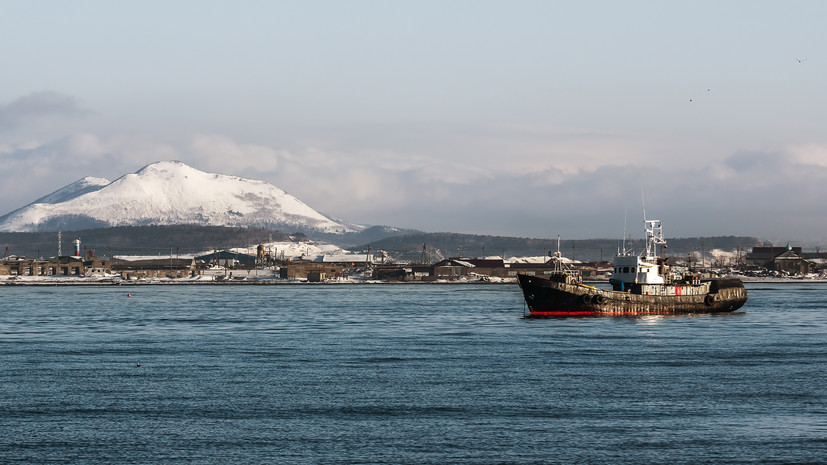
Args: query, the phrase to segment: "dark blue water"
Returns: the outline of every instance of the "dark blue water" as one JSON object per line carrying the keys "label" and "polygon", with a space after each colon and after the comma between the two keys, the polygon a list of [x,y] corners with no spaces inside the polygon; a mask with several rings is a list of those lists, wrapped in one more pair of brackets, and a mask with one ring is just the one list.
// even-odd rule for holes
{"label": "dark blue water", "polygon": [[200,286],[89,287],[0,287],[0,463],[753,463],[823,463],[827,457],[827,284],[749,285],[750,299],[740,313],[716,316],[523,320],[523,303],[516,285]]}

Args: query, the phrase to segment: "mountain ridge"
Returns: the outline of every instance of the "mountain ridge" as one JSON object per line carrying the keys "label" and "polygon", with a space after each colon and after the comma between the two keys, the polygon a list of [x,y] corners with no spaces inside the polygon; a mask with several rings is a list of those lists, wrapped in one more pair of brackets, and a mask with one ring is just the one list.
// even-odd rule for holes
{"label": "mountain ridge", "polygon": [[262,181],[200,171],[181,162],[172,160],[152,163],[133,173],[128,173],[111,182],[102,178],[86,177],[53,192],[23,207],[0,217],[0,232],[30,232],[127,226],[160,225],[196,225],[298,230],[305,229],[326,233],[358,232],[365,227],[332,218],[320,213],[280,188]]}
{"label": "mountain ridge", "polygon": [[[451,256],[475,257],[479,258],[505,255],[509,257],[541,257],[556,249],[557,240],[553,239],[449,233],[429,233],[386,227],[371,227],[361,232],[321,237],[308,236],[301,232],[283,232],[265,229],[212,226],[171,225],[167,226],[126,226],[84,230],[63,230],[63,248],[67,251],[72,239],[81,238],[83,248],[94,249],[101,257],[113,254],[161,255],[169,254],[171,250],[182,253],[195,253],[207,250],[249,246],[275,241],[294,241],[299,242],[320,240],[346,249],[359,252],[384,250],[395,258],[417,262],[423,257],[423,244],[429,256],[435,260]],[[708,237],[668,238],[669,249],[664,255],[678,259],[684,259],[687,253],[703,251],[709,256],[714,249],[748,252],[755,246],[770,245],[754,237],[738,236],[710,236]],[[16,256],[51,256],[56,254],[58,234],[54,232],[0,232],[0,250]],[[564,256],[582,261],[612,260],[618,244],[616,239],[572,239],[562,241],[560,249]],[[631,249],[640,250],[642,239],[626,242]]]}
{"label": "mountain ridge", "polygon": [[[481,258],[487,256],[531,256],[542,257],[557,249],[557,239],[468,234],[444,232],[437,233],[415,232],[391,236],[357,246],[356,249],[364,249],[370,246],[372,250],[385,250],[410,259],[415,259],[422,255],[424,245],[427,253],[443,257],[456,256]],[[729,251],[740,250],[746,254],[752,247],[765,245],[759,238],[744,236],[710,236],[706,237],[667,238],[668,248],[663,254],[673,257],[682,257],[689,253],[705,250],[707,253],[714,249]],[[601,261],[612,260],[622,244],[616,239],[595,238],[591,239],[569,239],[561,241],[560,250],[565,257],[582,261]],[[626,241],[627,250],[641,251],[643,247],[643,239]]]}
{"label": "mountain ridge", "polygon": [[76,181],[62,188],[36,200],[31,203],[46,203],[53,204],[67,201],[81,195],[99,190],[110,183],[109,179],[87,176]]}

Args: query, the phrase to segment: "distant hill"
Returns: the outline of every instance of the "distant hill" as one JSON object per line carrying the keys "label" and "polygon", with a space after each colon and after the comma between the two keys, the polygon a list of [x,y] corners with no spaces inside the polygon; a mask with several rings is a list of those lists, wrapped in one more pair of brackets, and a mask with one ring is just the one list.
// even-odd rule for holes
{"label": "distant hill", "polygon": [[[439,258],[451,256],[475,257],[492,256],[543,256],[557,249],[557,239],[545,239],[446,233],[414,233],[391,237],[360,245],[356,249],[366,249],[369,245],[372,250],[384,250],[413,259],[421,257],[424,244],[429,254]],[[666,256],[682,256],[695,251],[719,249],[727,251],[740,249],[745,252],[750,251],[752,247],[762,245],[762,241],[753,237],[719,236],[712,237],[678,238],[667,239]],[[611,260],[623,246],[622,241],[615,239],[581,239],[577,240],[561,240],[560,247],[561,253],[566,257],[582,261]],[[639,253],[643,248],[643,239],[627,241],[626,248]]]}
{"label": "distant hill", "polygon": [[348,223],[323,215],[281,189],[266,182],[200,171],[178,161],[161,161],[149,165],[134,173],[125,175],[112,182],[105,179],[88,177],[66,186],[23,207],[0,217],[0,232],[24,232],[82,230],[118,226],[185,225],[217,226],[316,231],[327,233],[359,232],[365,227]]}
{"label": "distant hill", "polygon": [[[372,227],[362,231],[343,234],[324,234],[317,232],[307,235],[303,232],[288,233],[262,228],[186,225],[162,226],[126,226],[62,232],[63,254],[70,255],[74,238],[81,238],[83,250],[94,249],[98,256],[123,255],[156,255],[167,256],[171,252],[185,254],[232,247],[246,247],[273,241],[299,241],[314,240],[326,242],[355,251],[363,251],[370,247],[373,252],[383,250],[395,257],[416,261],[421,261],[424,243],[429,258],[434,261],[451,256],[476,257],[505,255],[509,257],[541,256],[557,249],[557,239],[546,239],[447,233],[429,233],[385,227]],[[747,252],[754,246],[765,245],[754,237],[723,236],[667,239],[666,256],[684,256],[689,252],[719,250],[730,251],[738,249]],[[16,233],[0,232],[0,254],[8,247],[9,254],[23,256],[57,256],[57,232],[34,232]],[[578,240],[561,240],[560,248],[564,256],[582,261],[611,260],[622,245],[618,239],[582,239]],[[642,251],[642,240],[627,241],[626,248],[636,252]]]}
{"label": "distant hill", "polygon": [[[271,241],[302,241],[308,238],[302,233],[289,234],[260,228],[249,228],[184,225],[176,226],[130,226],[73,231],[63,231],[62,236],[62,250],[64,255],[70,255],[72,251],[72,242],[80,237],[83,250],[94,249],[97,256],[126,255],[155,255],[168,256],[170,252],[184,254],[200,252],[231,247],[252,246]],[[11,255],[38,257],[56,256],[58,252],[58,236],[56,232],[6,233],[0,232],[0,246],[4,250],[7,246]]]}
{"label": "distant hill", "polygon": [[387,238],[411,234],[416,234],[421,233],[420,231],[396,228],[387,226],[373,226],[363,230],[339,234],[333,233],[325,233],[317,231],[307,231],[307,235],[310,239],[320,241],[331,243],[347,249],[355,248],[359,249],[366,248],[368,244],[382,240]]}

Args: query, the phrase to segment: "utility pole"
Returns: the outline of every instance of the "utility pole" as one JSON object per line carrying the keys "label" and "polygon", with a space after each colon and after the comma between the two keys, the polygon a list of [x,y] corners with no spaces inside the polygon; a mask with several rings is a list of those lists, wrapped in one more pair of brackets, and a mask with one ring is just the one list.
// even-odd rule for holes
{"label": "utility pole", "polygon": [[702,271],[705,267],[705,256],[704,243],[702,239],[701,243],[702,253],[701,259],[702,257]]}
{"label": "utility pole", "polygon": [[736,262],[735,264],[737,268],[740,268],[740,246],[737,246],[736,251]]}

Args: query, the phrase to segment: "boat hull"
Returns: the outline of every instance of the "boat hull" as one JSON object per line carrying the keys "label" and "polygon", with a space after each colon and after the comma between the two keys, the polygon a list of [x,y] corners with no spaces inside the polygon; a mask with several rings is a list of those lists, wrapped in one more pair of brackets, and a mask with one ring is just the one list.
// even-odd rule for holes
{"label": "boat hull", "polygon": [[518,280],[531,316],[540,317],[565,316],[614,316],[637,315],[661,315],[734,312],[747,301],[747,292],[738,278],[729,278],[709,281],[712,292],[695,295],[644,295],[627,292],[599,289],[581,284],[566,283],[547,278],[520,274]]}

